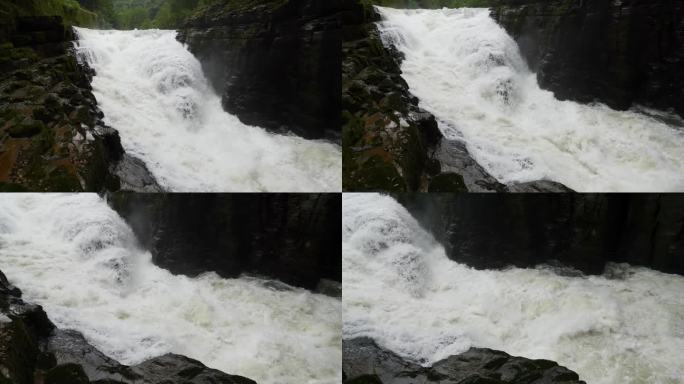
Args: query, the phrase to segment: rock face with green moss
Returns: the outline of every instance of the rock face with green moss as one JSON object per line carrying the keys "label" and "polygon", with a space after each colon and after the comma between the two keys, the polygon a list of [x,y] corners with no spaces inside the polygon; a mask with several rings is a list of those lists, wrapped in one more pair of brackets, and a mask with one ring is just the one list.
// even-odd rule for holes
{"label": "rock face with green moss", "polygon": [[5,275],[0,270],[0,384],[85,384],[96,383],[105,384],[195,384],[214,383],[237,384],[256,384],[253,380],[238,376],[231,375],[206,367],[200,362],[180,355],[168,354],[147,360],[135,366],[125,366],[108,357],[87,342],[78,331],[57,329],[40,306],[24,302],[21,291],[10,284]]}
{"label": "rock face with green moss", "polygon": [[541,86],[554,92],[557,98],[584,102],[601,101],[616,109],[627,109],[634,103],[665,110],[671,110],[684,117],[684,6],[684,2],[668,0],[638,0],[622,1],[600,0],[498,0],[492,15],[517,41],[526,60],[537,74]]}
{"label": "rock face with green moss", "polygon": [[224,108],[237,116],[245,123],[279,131],[289,130],[308,138],[339,138],[340,84],[340,43],[339,0],[223,0],[216,2],[189,18],[179,34],[179,40],[188,44],[190,50],[202,63],[205,73],[222,98]]}
{"label": "rock face with green moss", "polygon": [[358,338],[343,341],[343,384],[400,384],[418,383],[505,384],[585,384],[576,373],[549,360],[536,360],[511,356],[504,352],[483,348],[471,348],[466,352],[443,359],[428,367],[423,367],[417,363],[406,360],[392,352],[381,348],[370,338]]}
{"label": "rock face with green moss", "polygon": [[79,63],[71,48],[72,28],[64,26],[60,16],[14,16],[11,28],[5,30],[0,42],[0,71],[4,74],[0,80],[0,190],[61,191],[99,191],[105,189],[118,189],[119,180],[110,171],[111,165],[118,161],[123,152],[117,132],[104,124],[90,85],[92,71],[87,65]]}

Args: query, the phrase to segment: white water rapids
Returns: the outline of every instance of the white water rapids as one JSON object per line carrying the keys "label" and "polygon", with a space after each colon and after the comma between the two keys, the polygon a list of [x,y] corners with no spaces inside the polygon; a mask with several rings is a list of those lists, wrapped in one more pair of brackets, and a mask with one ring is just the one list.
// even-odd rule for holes
{"label": "white water rapids", "polygon": [[5,194],[0,197],[0,268],[12,282],[23,290],[25,300],[43,305],[50,319],[60,327],[80,330],[90,342],[106,354],[125,364],[135,364],[152,357],[169,352],[183,354],[228,373],[246,376],[260,383],[281,384],[297,383],[324,384],[338,383],[341,376],[341,304],[339,300],[296,288],[277,290],[266,280],[251,278],[224,279],[211,272],[195,278],[176,276],[152,264],[150,253],[136,249],[134,236],[127,224],[97,195]]}
{"label": "white water rapids", "polygon": [[343,337],[348,338],[367,336],[373,338],[382,346],[410,359],[429,365],[450,355],[464,352],[471,346],[492,348],[523,357],[551,359],[576,372],[589,384],[681,384],[684,377],[684,277],[623,265],[612,266],[612,273],[602,276],[580,277],[560,276],[546,269],[475,270],[446,258],[444,248],[429,235],[403,207],[390,197],[373,194],[344,194],[343,199]]}
{"label": "white water rapids", "polygon": [[261,128],[242,124],[238,118],[223,111],[220,98],[210,86],[205,78],[198,60],[175,38],[177,32],[158,30],[111,31],[76,28],[79,39],[77,43],[79,54],[87,60],[96,73],[92,83],[97,102],[105,115],[105,122],[120,132],[124,150],[142,160],[164,188],[173,191],[241,191],[250,192],[259,191],[316,192],[341,190],[341,151],[339,146],[321,141],[306,140],[299,137],[273,134]]}
{"label": "white water rapids", "polygon": [[405,56],[401,68],[412,93],[420,99],[420,106],[435,114],[446,137],[463,140],[473,156],[486,170],[503,183],[522,182],[543,179],[558,181],[577,191],[684,191],[684,129],[668,125],[655,118],[633,111],[615,111],[602,104],[587,105],[555,99],[552,93],[539,88],[535,74],[530,72],[514,40],[489,15],[488,9],[401,10],[379,7],[383,20],[379,26],[385,40],[394,43]]}

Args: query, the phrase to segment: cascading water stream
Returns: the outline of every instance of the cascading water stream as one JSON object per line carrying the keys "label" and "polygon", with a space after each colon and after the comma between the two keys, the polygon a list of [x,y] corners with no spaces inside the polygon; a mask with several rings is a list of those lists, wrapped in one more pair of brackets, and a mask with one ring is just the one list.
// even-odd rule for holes
{"label": "cascading water stream", "polygon": [[684,372],[681,356],[684,344],[684,277],[623,265],[614,265],[602,276],[576,277],[561,276],[548,269],[476,270],[448,259],[443,249],[402,206],[390,197],[372,194],[344,194],[343,199],[343,268],[344,284],[343,307],[343,338],[371,337],[382,346],[412,360],[429,365],[448,356],[466,351],[470,347],[486,347],[529,358],[551,359],[577,372],[582,380],[592,384],[681,384]]}
{"label": "cascading water stream", "polygon": [[107,31],[76,28],[79,39],[76,44],[80,56],[87,60],[96,73],[92,83],[98,104],[105,114],[105,122],[119,131],[124,149],[142,160],[164,188],[173,191],[341,191],[341,151],[339,146],[321,141],[306,140],[298,137],[272,134],[263,129],[242,124],[237,118],[223,111],[220,99],[209,85],[196,58],[175,39],[176,32],[159,30]]}
{"label": "cascading water stream", "polygon": [[0,195],[0,268],[12,282],[23,290],[25,300],[43,305],[49,317],[59,327],[79,330],[94,345],[106,354],[125,364],[136,364],[146,359],[170,352],[186,355],[214,368],[251,378],[260,383],[282,384],[289,383],[331,384],[339,382],[341,375],[341,305],[340,300],[279,284],[277,289],[267,280],[252,278],[223,279],[211,272],[194,278],[174,275],[152,264],[150,253],[138,249],[132,232],[125,222],[96,194],[60,195],[40,194]]}
{"label": "cascading water stream", "polygon": [[401,68],[412,93],[420,99],[420,105],[435,115],[446,137],[464,141],[472,155],[486,170],[503,183],[522,182],[544,179],[558,181],[577,191],[675,191],[684,189],[684,126],[669,126],[659,119],[633,111],[615,111],[602,104],[585,105],[555,99],[552,93],[539,88],[535,74],[530,72],[514,40],[491,18],[487,9],[402,10],[386,8],[378,8],[384,20],[378,24],[385,41],[393,43],[405,56]]}

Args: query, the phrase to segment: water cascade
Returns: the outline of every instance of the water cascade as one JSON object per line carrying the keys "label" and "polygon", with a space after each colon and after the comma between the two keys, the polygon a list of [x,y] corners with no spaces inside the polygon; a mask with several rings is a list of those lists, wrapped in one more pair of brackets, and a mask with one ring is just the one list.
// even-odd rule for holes
{"label": "water cascade", "polygon": [[266,280],[249,277],[225,279],[211,272],[192,278],[173,274],[152,264],[150,253],[136,248],[134,235],[127,224],[96,194],[60,195],[40,194],[0,195],[0,268],[12,282],[22,289],[26,301],[41,304],[52,321],[61,328],[78,330],[102,352],[124,364],[137,364],[149,358],[170,352],[181,354],[199,360],[208,366],[270,384],[295,383],[325,384],[337,382],[341,376],[341,305],[340,300]]}
{"label": "water cascade", "polygon": [[450,355],[462,353],[472,346],[491,348],[527,358],[550,359],[578,373],[581,379],[593,384],[680,384],[684,373],[681,357],[684,343],[684,277],[626,265],[611,265],[602,276],[577,277],[561,276],[549,268],[492,270],[476,270],[448,259],[442,246],[433,239],[400,204],[388,196],[369,194],[346,194],[343,198],[343,267],[344,285],[343,308],[343,337],[350,338],[366,336],[375,339],[380,346],[427,366]]}

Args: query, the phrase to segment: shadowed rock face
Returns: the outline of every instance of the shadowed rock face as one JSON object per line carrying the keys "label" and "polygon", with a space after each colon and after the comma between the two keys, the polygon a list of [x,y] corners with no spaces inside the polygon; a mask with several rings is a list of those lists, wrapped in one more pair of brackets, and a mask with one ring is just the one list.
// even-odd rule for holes
{"label": "shadowed rock face", "polygon": [[472,348],[461,354],[451,356],[434,364],[430,367],[424,367],[404,359],[390,351],[378,347],[373,340],[366,338],[357,338],[343,341],[343,379],[345,384],[400,384],[423,383],[465,384],[584,384],[575,373],[549,360],[532,360],[520,357],[514,357],[500,351],[481,348]]}
{"label": "shadowed rock face", "polygon": [[490,195],[449,195],[443,194],[427,196],[406,194],[396,197],[436,239],[444,245],[447,254],[451,259],[478,268],[502,268],[510,265],[528,267],[555,260],[590,274],[602,273],[606,262],[625,262],[671,273],[684,274],[684,196],[672,194],[593,194],[531,195],[523,194],[502,196]]}
{"label": "shadowed rock face", "polygon": [[237,384],[256,384],[253,380],[208,368],[198,361],[180,355],[168,354],[147,360],[135,366],[125,366],[108,357],[87,342],[79,332],[59,329],[54,326],[40,306],[26,303],[21,298],[21,291],[9,283],[4,275],[0,270],[0,383],[5,384],[88,384],[92,383],[123,384],[207,384],[214,383]]}
{"label": "shadowed rock face", "polygon": [[274,130],[290,130],[304,137],[339,139],[341,40],[339,13],[341,0],[223,0],[215,3],[189,19],[179,33],[179,40],[188,44],[190,51],[198,57],[208,78],[222,98],[224,108],[239,117],[244,123]]}
{"label": "shadowed rock face", "polygon": [[244,272],[256,273],[272,277],[293,285],[315,289],[323,278],[341,282],[341,199],[339,194],[190,194],[144,195],[119,193],[108,197],[109,203],[129,224],[143,246],[151,250],[154,263],[177,274],[196,275],[210,270],[226,277],[234,277]]}
{"label": "shadowed rock face", "polygon": [[666,110],[670,109],[684,117],[684,75],[681,69],[684,64],[684,2],[673,0],[637,0],[621,1],[599,0],[499,0],[494,2],[493,16],[517,41],[531,68],[537,72],[541,87],[553,91],[557,98],[588,102],[597,100],[617,109],[626,109],[635,103]]}

